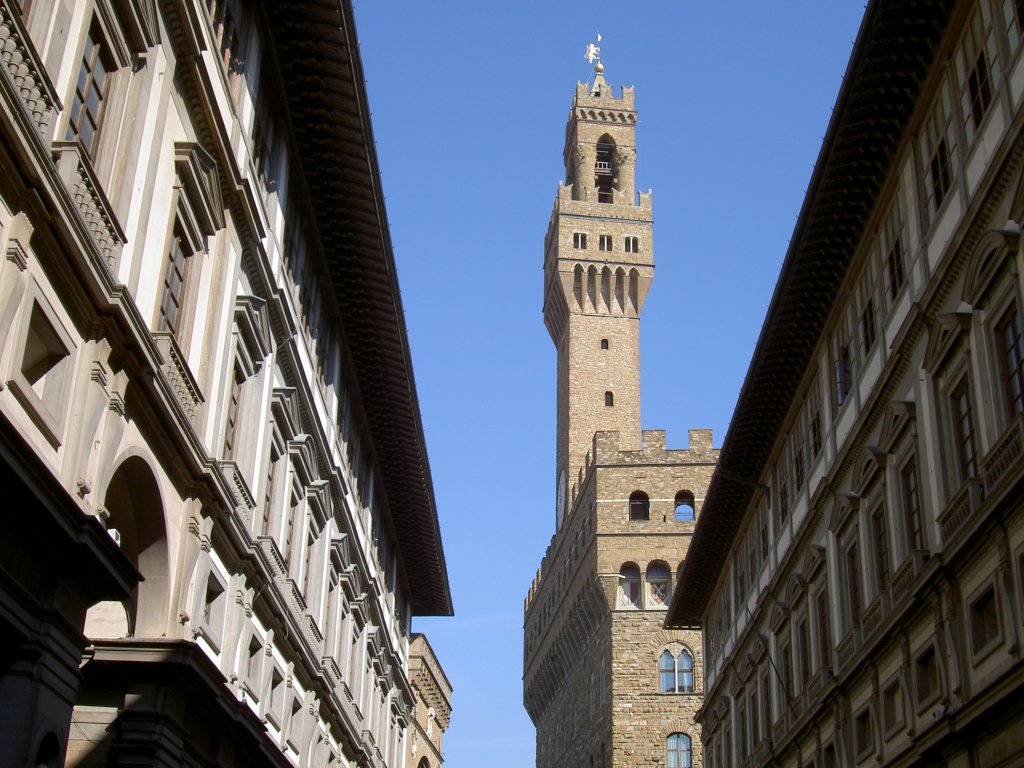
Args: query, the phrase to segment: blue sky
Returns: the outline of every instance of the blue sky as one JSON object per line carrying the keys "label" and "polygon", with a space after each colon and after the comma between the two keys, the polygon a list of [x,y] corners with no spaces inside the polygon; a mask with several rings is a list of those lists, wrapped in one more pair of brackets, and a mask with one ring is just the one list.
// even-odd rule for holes
{"label": "blue sky", "polygon": [[446,766],[520,768],[534,765],[534,730],[522,706],[522,602],[554,529],[555,353],[542,321],[542,246],[562,166],[565,123],[577,81],[593,76],[582,53],[599,31],[608,83],[635,85],[638,111],[637,188],[654,190],[656,276],[641,320],[642,417],[644,429],[667,429],[669,448],[686,447],[687,429],[710,427],[721,445],[797,217],[863,13],[862,2],[808,0],[721,2],[524,2],[369,0],[355,4],[356,19],[456,612],[455,618],[414,620],[414,630],[426,632],[454,687],[452,724],[445,737]]}

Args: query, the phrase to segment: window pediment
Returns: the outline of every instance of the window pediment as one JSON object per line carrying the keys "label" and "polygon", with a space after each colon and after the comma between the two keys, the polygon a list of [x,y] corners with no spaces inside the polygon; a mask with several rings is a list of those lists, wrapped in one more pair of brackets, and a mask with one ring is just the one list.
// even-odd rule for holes
{"label": "window pediment", "polygon": [[330,537],[329,549],[331,564],[340,576],[345,576],[350,568],[355,567],[350,565],[351,556],[350,558],[349,536],[343,533],[335,532]]}
{"label": "window pediment", "polygon": [[880,435],[880,443],[882,448],[888,452],[892,452],[904,433],[914,422],[916,418],[916,404],[912,401],[892,401],[889,406],[884,417]]}
{"label": "window pediment", "polygon": [[805,574],[807,579],[812,580],[815,576],[818,570],[824,565],[825,559],[825,547],[820,544],[811,544],[806,547],[802,563],[802,573]]}
{"label": "window pediment", "polygon": [[315,480],[308,484],[306,491],[306,501],[316,528],[321,529],[331,517],[331,502],[329,490],[329,483],[325,480]]}
{"label": "window pediment", "polygon": [[140,53],[160,43],[160,37],[158,17],[154,0],[113,0],[112,4],[122,23],[122,27],[125,31],[128,45],[131,49]]}
{"label": "window pediment", "polygon": [[783,626],[789,617],[790,611],[789,605],[784,601],[776,599],[770,609],[769,614],[769,626],[772,632],[777,635],[781,632]]}
{"label": "window pediment", "polygon": [[194,142],[177,142],[175,146],[175,170],[180,191],[179,209],[194,252],[205,250],[205,240],[224,227],[223,204],[215,160],[202,146]]}
{"label": "window pediment", "polygon": [[289,452],[297,475],[302,485],[307,485],[317,480],[317,464],[311,435],[303,433],[294,437],[288,444]]}
{"label": "window pediment", "polygon": [[964,302],[971,305],[977,305],[982,302],[985,296],[1018,249],[1020,237],[1020,226],[1011,220],[1005,229],[996,229],[986,232],[976,246],[969,260],[965,277],[962,297]]}
{"label": "window pediment", "polygon": [[290,441],[297,435],[300,421],[298,404],[295,387],[280,387],[273,390],[271,402],[271,411],[274,419],[282,433],[283,440]]}
{"label": "window pediment", "polygon": [[837,534],[845,528],[848,522],[855,514],[859,508],[861,499],[859,495],[851,491],[842,491],[837,494],[836,499],[831,512],[828,528],[831,532]]}
{"label": "window pediment", "polygon": [[807,580],[802,572],[794,572],[789,575],[787,582],[786,596],[788,605],[796,605],[806,592]]}
{"label": "window pediment", "polygon": [[235,322],[240,336],[239,357],[246,375],[252,375],[261,369],[264,360],[271,352],[269,320],[266,301],[255,296],[238,296],[235,303]]}
{"label": "window pediment", "polygon": [[973,307],[966,303],[962,303],[955,311],[941,315],[935,320],[930,331],[924,361],[924,368],[934,375],[938,375],[950,360],[954,352],[960,348],[966,341],[973,311]]}
{"label": "window pediment", "polygon": [[866,496],[870,487],[878,478],[881,471],[885,468],[887,460],[887,453],[877,445],[868,445],[863,448],[861,460],[854,473],[853,480],[853,487],[857,489],[860,496]]}

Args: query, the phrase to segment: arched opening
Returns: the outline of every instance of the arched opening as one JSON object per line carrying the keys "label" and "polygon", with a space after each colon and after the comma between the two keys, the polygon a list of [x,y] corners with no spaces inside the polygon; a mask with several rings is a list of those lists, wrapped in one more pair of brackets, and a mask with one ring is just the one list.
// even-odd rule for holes
{"label": "arched opening", "polygon": [[619,576],[619,584],[618,607],[639,609],[641,605],[640,578],[640,568],[634,563],[626,563],[621,566]]}
{"label": "arched opening", "polygon": [[663,608],[667,606],[669,594],[670,574],[669,567],[663,562],[657,561],[648,565],[647,572],[647,596],[648,608]]}
{"label": "arched opening", "polygon": [[163,507],[156,480],[145,461],[137,456],[125,460],[115,472],[107,488],[104,505],[109,513],[106,523],[108,531],[143,577],[129,603],[99,603],[87,613],[85,632],[88,637],[114,638],[127,636],[156,637],[164,635],[166,627],[169,576],[167,547]]}
{"label": "arched opening", "polygon": [[658,665],[659,675],[659,693],[693,693],[694,689],[693,666],[693,656],[684,648],[677,655],[671,649],[665,649],[660,656]]}
{"label": "arched opening", "polygon": [[639,272],[635,269],[631,269],[629,273],[629,279],[628,294],[632,313],[639,313]]}
{"label": "arched opening", "polygon": [[44,736],[37,750],[34,762],[35,768],[58,768],[62,765],[61,754],[61,745],[58,736],[51,731]]}
{"label": "arched opening", "polygon": [[422,757],[416,768],[430,768],[430,764],[426,757]]}
{"label": "arched opening", "polygon": [[667,768],[691,768],[692,764],[692,753],[690,736],[680,733],[672,733],[667,740]]}
{"label": "arched opening", "polygon": [[648,495],[642,491],[637,490],[632,493],[629,498],[629,520],[650,520],[650,503]]}
{"label": "arched opening", "polygon": [[675,497],[675,520],[679,522],[695,520],[695,502],[694,495],[689,491],[679,491]]}
{"label": "arched opening", "polygon": [[677,692],[684,693],[692,693],[694,690],[694,663],[693,658],[688,651],[683,650],[677,658]]}
{"label": "arched opening", "polygon": [[589,300],[589,307],[595,311],[597,310],[597,269],[592,265],[588,268],[587,275],[587,297]]}
{"label": "arched opening", "polygon": [[614,394],[610,391],[606,391],[604,397],[606,407],[614,407]]}
{"label": "arched opening", "polygon": [[598,201],[604,203],[613,203],[613,188],[615,176],[615,142],[606,134],[599,139],[596,148],[595,177],[595,186],[598,192]]}

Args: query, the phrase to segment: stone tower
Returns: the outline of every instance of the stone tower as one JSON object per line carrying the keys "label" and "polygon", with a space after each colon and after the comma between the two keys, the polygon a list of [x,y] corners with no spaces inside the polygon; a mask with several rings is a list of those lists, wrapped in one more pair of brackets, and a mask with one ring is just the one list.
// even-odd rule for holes
{"label": "stone tower", "polygon": [[579,83],[567,125],[564,155],[567,183],[560,185],[545,243],[545,323],[558,352],[556,496],[556,527],[561,525],[568,489],[579,477],[596,431],[619,431],[624,446],[639,447],[640,429],[639,350],[639,314],[653,275],[653,227],[651,191],[637,197],[634,186],[636,117],[633,88],[624,88],[617,99],[599,69],[593,85]]}
{"label": "stone tower", "polygon": [[685,553],[717,456],[709,430],[691,430],[688,450],[666,450],[664,432],[640,429],[639,316],[654,274],[652,194],[635,192],[636,116],[633,88],[622,88],[617,96],[597,63],[592,83],[578,83],[567,125],[564,153],[567,180],[559,187],[545,242],[544,319],[557,350],[556,509],[553,537],[524,604],[524,703],[537,729],[537,767],[548,768],[665,765],[676,768],[703,764],[693,716],[701,704],[702,660],[699,631],[661,629],[668,596]]}

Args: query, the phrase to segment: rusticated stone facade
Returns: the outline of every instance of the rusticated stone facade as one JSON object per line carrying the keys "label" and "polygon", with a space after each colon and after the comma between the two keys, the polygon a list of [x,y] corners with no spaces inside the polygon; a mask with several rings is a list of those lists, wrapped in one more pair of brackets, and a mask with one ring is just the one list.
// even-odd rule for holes
{"label": "rusticated stone facade", "polygon": [[593,85],[579,83],[567,127],[564,155],[567,182],[559,188],[545,244],[545,323],[558,351],[555,533],[525,602],[524,703],[537,728],[537,768],[701,765],[701,750],[693,719],[702,702],[702,654],[698,632],[661,629],[669,591],[683,559],[717,456],[709,430],[690,430],[688,450],[666,450],[664,431],[640,431],[639,315],[654,274],[652,193],[634,193],[636,111],[632,87],[616,96],[598,67]]}
{"label": "rusticated stone facade", "polygon": [[414,700],[406,760],[406,768],[438,768],[443,762],[443,734],[450,725],[452,688],[425,635],[414,633],[410,645],[409,677]]}

